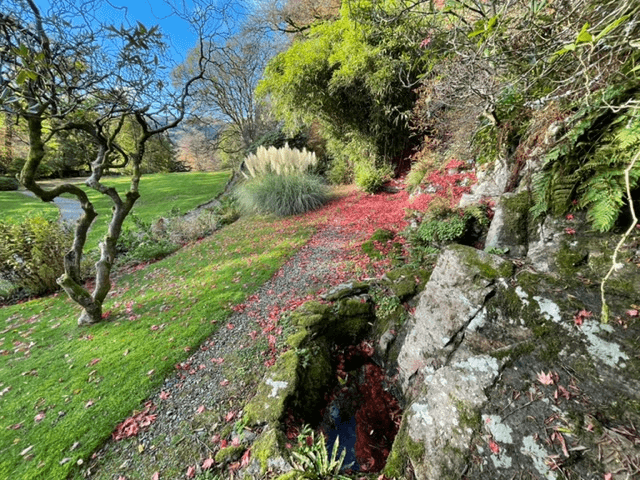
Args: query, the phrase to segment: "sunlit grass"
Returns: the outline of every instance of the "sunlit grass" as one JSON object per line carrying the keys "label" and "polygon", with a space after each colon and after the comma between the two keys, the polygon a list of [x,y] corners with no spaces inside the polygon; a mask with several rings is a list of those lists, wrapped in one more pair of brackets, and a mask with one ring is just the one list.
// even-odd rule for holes
{"label": "sunlit grass", "polygon": [[45,203],[36,198],[30,197],[18,191],[2,191],[0,194],[0,221],[19,222],[28,217],[38,214],[42,215],[48,218],[57,218],[59,214],[58,208],[52,203]]}
{"label": "sunlit grass", "polygon": [[205,240],[147,268],[117,279],[104,309],[111,313],[108,321],[89,328],[77,328],[78,307],[61,295],[0,309],[0,406],[0,478],[33,479],[65,478],[76,469],[78,460],[85,459],[109,437],[115,426],[137,408],[173,369],[174,365],[184,359],[221,325],[231,312],[230,306],[241,302],[267,280],[312,234],[313,223],[285,222],[253,217],[242,219]]}

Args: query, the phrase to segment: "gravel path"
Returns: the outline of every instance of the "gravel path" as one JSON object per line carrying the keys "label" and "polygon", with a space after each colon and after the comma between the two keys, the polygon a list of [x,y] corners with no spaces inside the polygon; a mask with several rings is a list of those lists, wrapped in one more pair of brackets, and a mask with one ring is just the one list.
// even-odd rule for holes
{"label": "gravel path", "polygon": [[[80,202],[74,199],[61,197],[57,197],[52,201],[60,209],[60,221],[68,223],[74,223],[83,213]],[[19,190],[20,193],[32,197],[36,197],[32,192],[25,190]]]}
{"label": "gravel path", "polygon": [[[155,471],[162,473],[169,472],[180,461],[183,468],[181,476],[171,478],[185,478],[187,466],[194,466],[199,471],[203,461],[214,454],[219,447],[220,433],[225,440],[225,432],[241,415],[241,408],[253,394],[266,369],[264,363],[270,361],[267,338],[283,332],[277,322],[281,312],[293,309],[323,289],[337,283],[336,274],[339,256],[352,238],[342,234],[340,226],[330,224],[323,227],[264,285],[232,314],[225,325],[221,326],[189,359],[181,364],[174,375],[166,379],[161,389],[149,399],[156,408],[151,412],[158,416],[148,429],[132,440],[117,442],[110,441],[95,457],[83,474],[89,478],[118,478],[119,474],[127,479],[135,471],[135,477],[150,478]],[[254,434],[245,431],[244,440],[251,440]]]}

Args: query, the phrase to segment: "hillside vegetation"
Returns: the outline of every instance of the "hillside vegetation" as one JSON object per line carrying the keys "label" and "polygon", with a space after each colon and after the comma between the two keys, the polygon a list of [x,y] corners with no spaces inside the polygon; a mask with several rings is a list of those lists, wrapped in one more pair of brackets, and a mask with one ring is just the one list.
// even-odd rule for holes
{"label": "hillside vegetation", "polygon": [[628,185],[636,200],[640,163],[632,164],[639,145],[640,27],[637,20],[640,5],[632,0],[458,1],[363,0],[344,3],[331,19],[308,24],[295,38],[290,48],[270,61],[257,92],[272,102],[275,111],[290,129],[319,124],[331,161],[327,176],[334,181],[355,181],[364,188],[381,185],[371,178],[389,176],[389,163],[397,169],[406,166],[406,155],[413,150],[411,179],[414,189],[431,172],[456,159],[484,170],[498,161],[506,162],[510,172],[509,190],[521,183],[533,188],[536,215],[563,214],[584,207],[595,230],[611,230],[629,202],[624,173],[628,169]]}

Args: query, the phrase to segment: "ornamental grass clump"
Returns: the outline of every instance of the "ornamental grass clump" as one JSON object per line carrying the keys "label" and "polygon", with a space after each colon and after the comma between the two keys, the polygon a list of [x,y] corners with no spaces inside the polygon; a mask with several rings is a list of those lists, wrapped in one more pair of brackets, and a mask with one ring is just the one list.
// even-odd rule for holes
{"label": "ornamental grass clump", "polygon": [[236,191],[238,202],[242,210],[249,213],[270,214],[285,216],[300,214],[318,208],[329,200],[329,190],[321,177],[308,173],[318,163],[315,154],[304,150],[297,150],[286,147],[278,149],[272,147],[268,148],[260,147],[254,155],[250,155],[244,160],[249,175],[247,181],[240,185]]}
{"label": "ornamental grass clump", "polygon": [[251,213],[270,214],[285,216],[300,214],[318,208],[329,200],[329,189],[320,177],[313,175],[297,173],[281,175],[270,173],[249,180],[240,186],[236,192],[238,201],[243,211]]}
{"label": "ornamental grass clump", "polygon": [[315,167],[317,163],[317,159],[314,152],[310,152],[305,149],[301,150],[290,148],[286,143],[284,148],[279,148],[272,147],[266,148],[262,146],[258,148],[255,154],[248,155],[245,159],[245,165],[248,171],[249,175],[253,178],[269,174],[284,175],[299,173],[303,174],[308,173],[311,168]]}

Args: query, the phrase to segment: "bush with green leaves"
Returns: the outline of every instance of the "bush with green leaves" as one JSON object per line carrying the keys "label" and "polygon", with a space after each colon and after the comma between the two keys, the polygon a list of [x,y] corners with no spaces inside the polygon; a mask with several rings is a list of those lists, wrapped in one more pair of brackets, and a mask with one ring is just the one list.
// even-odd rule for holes
{"label": "bush with green leaves", "polygon": [[116,246],[119,264],[136,264],[161,259],[174,252],[179,248],[179,245],[170,239],[166,230],[166,220],[161,218],[154,222],[148,222],[141,219],[134,214],[131,217],[133,224],[126,225],[122,230]]}
{"label": "bush with green leaves", "polygon": [[387,181],[391,179],[393,171],[389,165],[385,165],[381,167],[376,166],[373,161],[364,161],[356,164],[354,170],[355,184],[364,191],[372,194],[378,192]]}
{"label": "bush with green leaves", "polygon": [[[300,126],[318,123],[327,142],[327,152],[343,166],[347,163],[354,165],[365,159],[359,152],[365,145],[376,161],[391,160],[407,147],[407,139],[411,136],[408,123],[408,113],[412,108],[415,98],[413,85],[428,67],[423,61],[423,52],[419,45],[424,37],[420,25],[429,21],[427,17],[412,17],[400,16],[392,23],[375,21],[379,14],[373,10],[373,1],[343,2],[338,20],[315,23],[295,40],[291,47],[271,60],[258,87],[258,95],[270,98],[276,115],[284,121],[287,128],[294,130]],[[384,10],[383,15],[392,17],[403,8],[394,2],[379,2]],[[347,155],[348,163],[339,157]]]}
{"label": "bush with green leaves", "polygon": [[310,152],[305,149],[300,150],[291,148],[287,145],[281,148],[272,147],[266,148],[263,146],[258,147],[255,154],[249,154],[245,159],[245,165],[249,174],[253,178],[270,174],[280,175],[303,174],[308,173],[317,163],[316,153]]}
{"label": "bush with green leaves", "polygon": [[278,175],[270,173],[252,178],[238,186],[236,190],[236,196],[242,210],[249,213],[272,214],[279,216],[284,216],[300,214],[320,207],[330,199],[330,193],[328,188],[321,177],[307,174],[295,174]]}
{"label": "bush with green leaves", "polygon": [[472,206],[464,209],[458,208],[453,209],[445,208],[437,209],[428,213],[419,226],[417,232],[419,239],[430,245],[441,246],[458,241],[467,235],[474,221],[481,226],[488,226],[488,218],[483,207],[479,206]]}
{"label": "bush with green leaves", "polygon": [[19,183],[16,178],[4,176],[0,176],[0,191],[13,191],[18,190],[19,186]]}
{"label": "bush with green leaves", "polygon": [[64,272],[63,261],[64,255],[70,248],[73,237],[71,229],[57,221],[48,219],[42,216],[33,216],[20,223],[11,223],[0,222],[0,276],[11,283],[15,288],[23,290],[32,295],[40,295],[58,290],[57,278]]}

